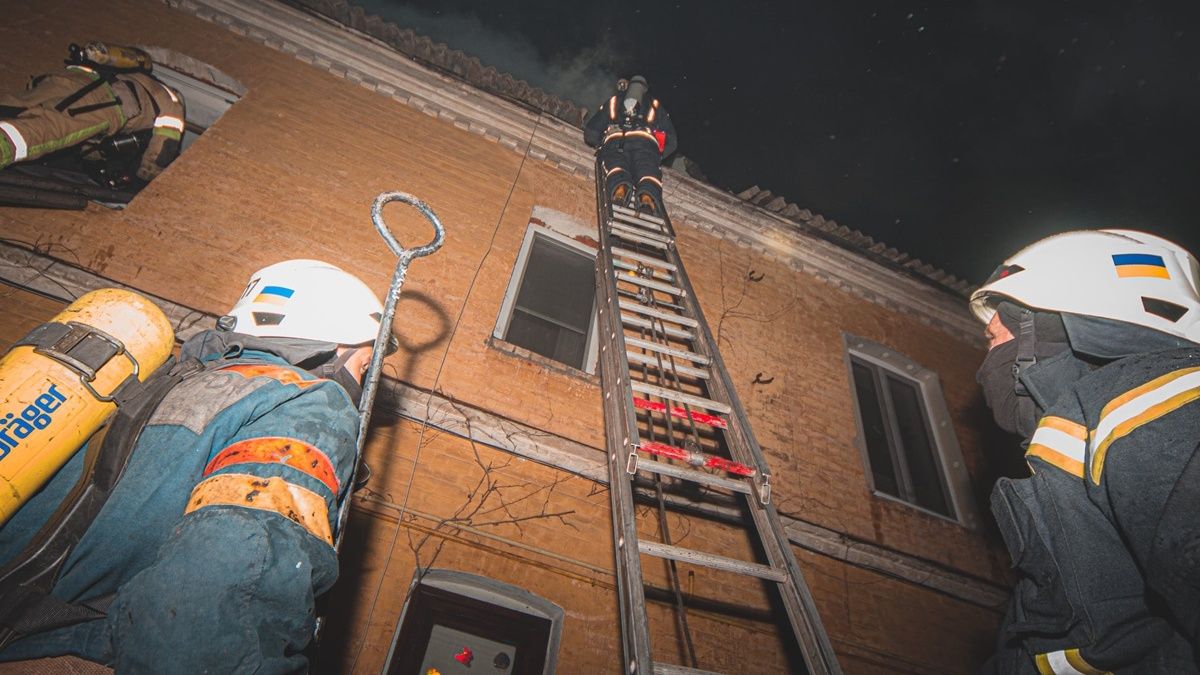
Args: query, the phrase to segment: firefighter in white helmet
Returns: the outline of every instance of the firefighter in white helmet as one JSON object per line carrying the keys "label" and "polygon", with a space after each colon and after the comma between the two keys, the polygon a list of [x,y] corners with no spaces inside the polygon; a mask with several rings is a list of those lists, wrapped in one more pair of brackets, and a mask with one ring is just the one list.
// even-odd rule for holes
{"label": "firefighter in white helmet", "polygon": [[[31,611],[0,610],[11,635],[0,661],[72,653],[113,667],[119,672],[303,672],[307,666],[303,651],[314,633],[314,598],[329,589],[338,575],[334,542],[337,507],[349,494],[356,444],[361,375],[368,366],[382,311],[378,298],[361,280],[328,263],[292,259],[255,272],[241,297],[215,329],[198,334],[182,345],[181,364],[187,370],[151,410],[116,488],[59,569],[51,597],[20,602]],[[53,516],[84,468],[83,450],[0,530],[0,564],[9,566],[29,552],[24,548]]]}
{"label": "firefighter in white helmet", "polygon": [[1195,256],[1167,240],[1141,232],[1104,230],[1071,232],[1043,239],[1008,258],[971,298],[971,310],[985,325],[990,348],[977,376],[998,425],[1023,438],[1031,477],[999,480],[992,495],[992,508],[1015,565],[1018,581],[1000,636],[999,653],[990,665],[998,672],[1095,673],[1133,668],[1140,672],[1196,672],[1193,650],[1200,639],[1200,441],[1200,274]]}

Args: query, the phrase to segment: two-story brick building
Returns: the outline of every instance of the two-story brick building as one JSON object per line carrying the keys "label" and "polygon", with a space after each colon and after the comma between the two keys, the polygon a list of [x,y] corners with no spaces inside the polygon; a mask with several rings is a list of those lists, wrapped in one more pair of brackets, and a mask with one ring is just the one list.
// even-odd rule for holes
{"label": "two-story brick building", "polygon": [[[202,132],[171,167],[120,211],[93,205],[80,212],[0,207],[0,288],[4,306],[0,334],[5,346],[89,288],[122,284],[160,300],[184,338],[227,310],[250,272],[277,260],[306,257],[329,260],[359,275],[382,295],[395,262],[371,226],[368,209],[378,192],[401,189],[428,201],[447,225],[442,251],[413,265],[397,314],[401,350],[388,359],[385,384],[366,458],[375,475],[354,500],[338,584],[329,597],[316,672],[379,673],[390,655],[405,602],[431,587],[473,598],[480,623],[493,622],[515,603],[553,623],[550,657],[564,673],[620,672],[620,642],[593,321],[569,306],[531,311],[526,298],[550,279],[587,295],[597,239],[592,159],[577,127],[529,105],[536,95],[500,97],[512,82],[463,57],[338,2],[241,3],[230,0],[47,0],[11,10],[0,34],[9,56],[0,85],[11,90],[61,61],[67,43],[95,38],[157,47],[197,82],[190,129]],[[775,503],[845,672],[966,673],[987,658],[1003,606],[1007,558],[985,510],[995,465],[990,423],[973,377],[984,348],[965,306],[964,283],[766,193],[731,194],[671,171],[665,186],[680,252],[774,475]],[[789,631],[758,582],[736,581],[684,563],[680,572],[700,668],[724,672],[788,672],[796,667]],[[677,511],[669,519],[677,539],[751,557],[748,543],[707,522],[703,513]],[[655,645],[665,661],[683,662],[683,646],[667,595],[650,593]],[[406,243],[428,240],[428,228],[415,213],[390,206],[386,214]],[[665,568],[658,561],[644,564],[651,589],[667,589]],[[87,669],[79,661],[59,660],[21,668]],[[512,586],[538,597],[502,600]],[[414,601],[409,614],[435,610]],[[417,570],[431,572],[410,590]]]}

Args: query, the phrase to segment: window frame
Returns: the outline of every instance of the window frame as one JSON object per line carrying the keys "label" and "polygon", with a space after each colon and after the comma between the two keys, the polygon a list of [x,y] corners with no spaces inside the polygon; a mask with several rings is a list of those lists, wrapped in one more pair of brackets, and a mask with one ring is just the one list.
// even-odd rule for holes
{"label": "window frame", "polygon": [[[972,497],[972,487],[937,373],[889,347],[844,332],[844,352],[857,433],[855,441],[859,449],[868,486],[873,495],[896,502],[930,515],[973,529],[978,527],[979,521]],[[915,387],[923,413],[922,420],[930,443],[943,493],[953,514],[944,514],[917,503],[907,456],[900,462],[901,445],[895,409],[885,373]],[[882,397],[888,446],[901,496],[891,494],[877,488],[866,436],[863,413],[854,377],[854,365],[856,361],[871,368],[878,395]]]}
{"label": "window frame", "polygon": [[[522,285],[535,238],[541,236],[578,252],[594,263],[596,255],[595,250],[567,236],[535,222],[530,222],[524,235],[520,249],[509,280],[492,335],[496,339],[523,349],[527,349],[515,343],[508,342],[507,337],[516,304],[516,299]],[[597,372],[598,355],[596,297],[593,293],[593,301],[584,349],[585,359],[582,367],[550,359],[560,365],[592,375]]]}

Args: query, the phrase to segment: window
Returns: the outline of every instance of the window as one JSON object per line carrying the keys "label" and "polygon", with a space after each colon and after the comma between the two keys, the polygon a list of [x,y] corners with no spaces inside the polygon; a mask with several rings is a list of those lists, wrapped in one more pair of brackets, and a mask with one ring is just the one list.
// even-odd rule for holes
{"label": "window", "polygon": [[847,336],[847,353],[858,416],[861,445],[873,488],[877,493],[898,499],[943,517],[974,525],[975,516],[967,498],[969,482],[936,375],[892,350],[860,338]]}
{"label": "window", "polygon": [[430,672],[432,668],[443,675],[469,674],[483,672],[498,675],[544,675],[555,672],[564,614],[560,607],[523,589],[483,577],[455,571],[434,569],[419,577],[412,586],[395,633],[383,672],[387,675]]}
{"label": "window", "polygon": [[580,370],[594,373],[596,358],[595,323],[595,251],[568,237],[532,222],[524,239],[494,332],[494,337]]}

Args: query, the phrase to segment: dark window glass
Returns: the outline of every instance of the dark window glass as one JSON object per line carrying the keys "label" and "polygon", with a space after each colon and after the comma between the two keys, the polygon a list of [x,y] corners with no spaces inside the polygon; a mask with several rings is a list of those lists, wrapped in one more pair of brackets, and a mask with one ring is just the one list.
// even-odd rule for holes
{"label": "dark window glass", "polygon": [[928,431],[925,414],[918,389],[913,383],[888,375],[887,380],[904,456],[907,462],[913,494],[917,505],[947,515],[954,515],[947,501],[942,483],[941,474]]}
{"label": "dark window glass", "polygon": [[905,378],[893,374],[879,365],[851,358],[853,380],[868,458],[876,490],[897,497],[926,509],[952,517],[956,515],[947,493],[940,464],[928,425],[928,418],[918,384]]}
{"label": "dark window glass", "polygon": [[892,459],[880,400],[872,370],[867,366],[857,361],[852,361],[854,381],[869,460],[876,490],[895,496],[901,496]]}
{"label": "dark window glass", "polygon": [[505,339],[536,353],[581,369],[586,367],[588,333],[594,307],[594,261],[591,257],[545,237],[534,235]]}

